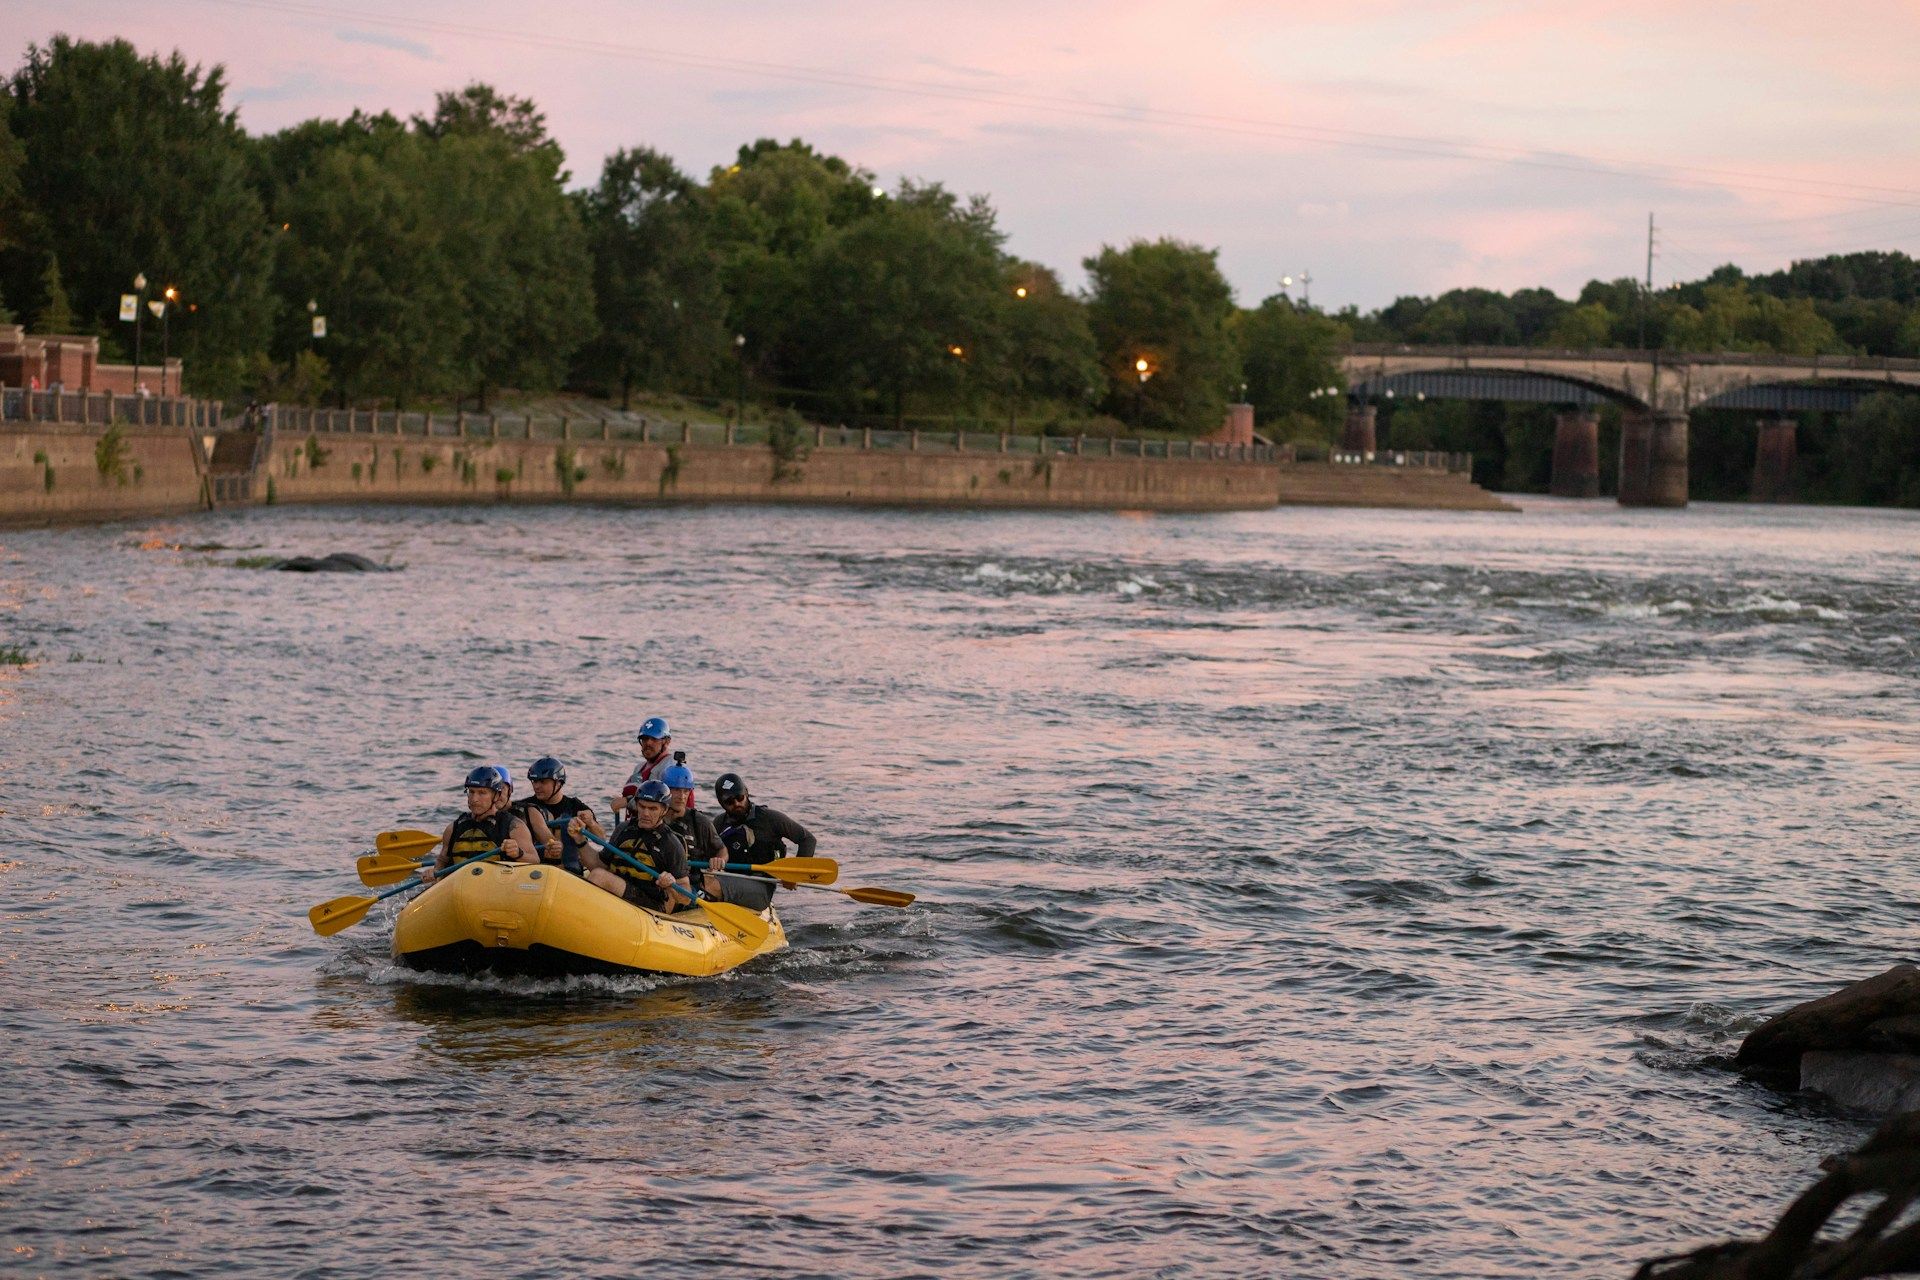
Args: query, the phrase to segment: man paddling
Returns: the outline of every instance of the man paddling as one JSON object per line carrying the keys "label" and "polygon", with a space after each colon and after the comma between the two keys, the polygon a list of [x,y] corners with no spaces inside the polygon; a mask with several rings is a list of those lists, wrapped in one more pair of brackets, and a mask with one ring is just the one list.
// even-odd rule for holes
{"label": "man paddling", "polygon": [[[794,856],[810,857],[815,854],[816,840],[807,829],[783,813],[754,803],[743,780],[738,774],[726,773],[715,781],[715,794],[724,812],[717,824],[730,851],[739,844],[737,855],[732,860],[758,864],[789,856],[786,842],[790,840],[795,844]],[[744,889],[757,887],[753,881],[731,880],[730,899],[747,905]],[[769,901],[774,881],[760,873]],[[746,839],[738,842],[732,838],[735,831],[745,832]]]}
{"label": "man paddling", "polygon": [[430,885],[439,871],[463,859],[498,847],[505,859],[525,863],[539,862],[536,843],[527,823],[515,813],[508,802],[511,790],[510,774],[503,766],[487,765],[470,770],[463,785],[468,812],[451,822],[443,833],[440,851],[432,868],[423,869],[421,879]]}
{"label": "man paddling", "polygon": [[[591,847],[581,850],[587,881],[631,904],[667,913],[690,904],[688,899],[672,892],[673,886],[689,884],[685,848],[667,825],[670,791],[664,781],[654,779],[640,784],[632,801],[632,816],[618,824],[609,842],[640,864],[638,868],[619,858]],[[571,824],[573,837],[578,841],[584,820],[576,816]]]}
{"label": "man paddling", "polygon": [[578,798],[564,794],[567,773],[564,764],[555,757],[545,756],[533,762],[526,773],[534,795],[512,803],[513,810],[525,820],[540,846],[545,862],[559,862],[567,871],[581,873],[580,843],[573,838],[569,827],[576,817],[581,818],[588,830],[603,838],[607,836],[588,805]]}

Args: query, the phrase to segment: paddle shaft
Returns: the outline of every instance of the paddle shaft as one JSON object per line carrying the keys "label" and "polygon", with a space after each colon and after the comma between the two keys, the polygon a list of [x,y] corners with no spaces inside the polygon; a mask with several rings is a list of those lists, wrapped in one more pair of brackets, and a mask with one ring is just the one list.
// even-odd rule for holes
{"label": "paddle shaft", "polygon": [[[894,907],[903,909],[914,901],[914,895],[890,890],[867,888],[846,889],[800,881],[781,881],[790,887],[795,886],[838,893],[864,903]],[[715,872],[704,868],[702,873],[716,875],[729,879],[764,881],[765,877],[740,874],[734,871]],[[732,867],[752,864],[726,864]]]}

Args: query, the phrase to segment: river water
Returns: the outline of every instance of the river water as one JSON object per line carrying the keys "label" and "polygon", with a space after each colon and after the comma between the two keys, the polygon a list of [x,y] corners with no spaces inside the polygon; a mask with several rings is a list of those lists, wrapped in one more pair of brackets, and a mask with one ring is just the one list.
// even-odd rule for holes
{"label": "river water", "polygon": [[[1868,1122],[1749,1083],[1718,1064],[1760,1016],[1916,953],[1915,779],[1920,778],[1920,519],[1912,513],[1704,506],[1677,513],[1530,500],[1522,516],[1310,510],[1185,517],[755,509],[292,509],[0,537],[0,636],[41,660],[0,676],[0,896],[8,1105],[0,1122],[0,1215],[12,1275],[623,1277],[728,1267],[799,1276],[1622,1276],[1637,1259],[1763,1228]],[[442,824],[472,763],[560,754],[590,799],[619,784],[647,715],[668,715],[703,784],[727,768],[817,832],[843,878],[920,894],[906,913],[802,891],[780,895],[794,948],[718,980],[426,981],[388,963],[388,905],[335,939],[311,934],[307,907],[359,889],[351,862],[382,828]],[[397,574],[303,576],[235,568],[239,557],[336,550],[404,564]]]}

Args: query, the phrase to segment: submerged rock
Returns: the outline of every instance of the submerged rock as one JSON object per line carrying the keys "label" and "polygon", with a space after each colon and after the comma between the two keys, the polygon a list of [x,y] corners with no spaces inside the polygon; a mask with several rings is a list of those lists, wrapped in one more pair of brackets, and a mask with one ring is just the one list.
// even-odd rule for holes
{"label": "submerged rock", "polygon": [[1873,1052],[1920,1048],[1920,968],[1904,964],[1823,997],[1798,1005],[1764,1023],[1744,1040],[1735,1059],[1736,1066],[1790,1073],[1799,1071],[1802,1055],[1814,1052]]}
{"label": "submerged rock", "polygon": [[336,552],[320,558],[301,556],[281,560],[269,567],[277,570],[292,572],[382,572],[395,571],[395,566],[383,565],[355,553]]}

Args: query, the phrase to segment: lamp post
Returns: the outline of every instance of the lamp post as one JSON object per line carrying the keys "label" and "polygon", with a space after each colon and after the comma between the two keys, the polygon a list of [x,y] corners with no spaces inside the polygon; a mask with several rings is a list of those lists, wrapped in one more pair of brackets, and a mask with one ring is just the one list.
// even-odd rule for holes
{"label": "lamp post", "polygon": [[1134,425],[1136,433],[1141,429],[1143,405],[1144,387],[1152,373],[1148,360],[1144,357],[1138,357],[1134,363],[1137,379],[1135,404]]}
{"label": "lamp post", "polygon": [[736,395],[735,418],[736,426],[744,426],[744,349],[747,340],[743,334],[736,334],[733,343],[736,353]]}
{"label": "lamp post", "polygon": [[136,304],[133,317],[136,329],[132,394],[137,397],[141,389],[140,374],[142,359],[142,337],[143,315],[146,308],[145,293],[147,280],[143,273],[137,273],[133,281],[136,294]]}
{"label": "lamp post", "polygon": [[159,312],[163,328],[162,384],[161,395],[163,399],[168,395],[168,366],[170,354],[170,313],[178,297],[178,290],[170,285],[164,289]]}

